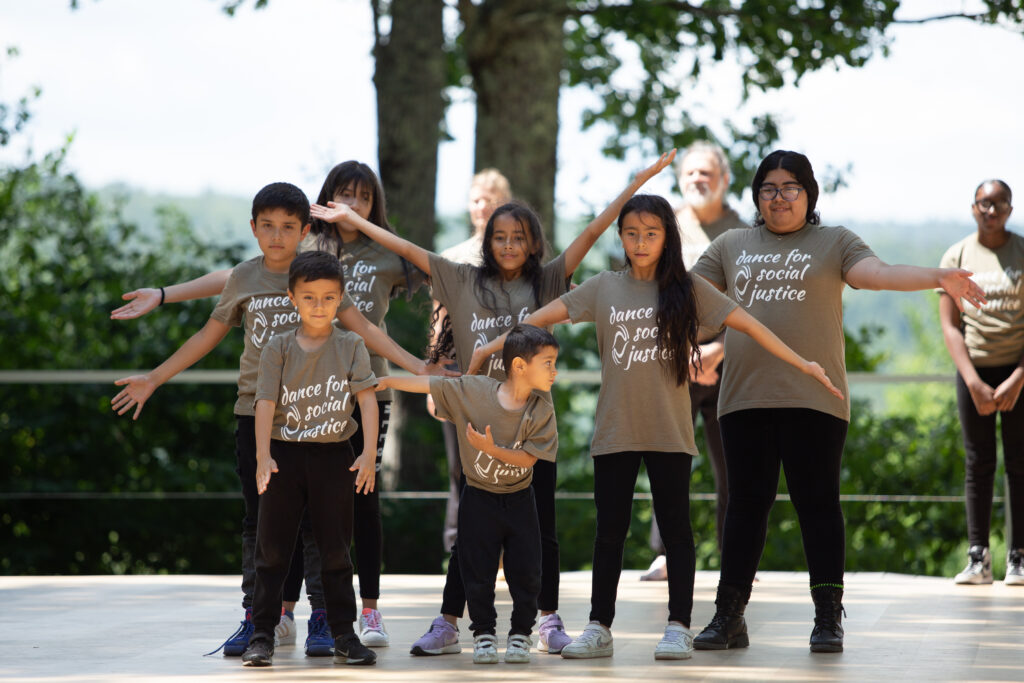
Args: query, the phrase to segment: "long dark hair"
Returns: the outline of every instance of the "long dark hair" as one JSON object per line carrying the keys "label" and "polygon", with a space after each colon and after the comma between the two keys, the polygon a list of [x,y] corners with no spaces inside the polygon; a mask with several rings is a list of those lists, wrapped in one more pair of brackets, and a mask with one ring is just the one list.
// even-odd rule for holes
{"label": "long dark hair", "polygon": [[514,200],[497,208],[488,220],[483,237],[482,246],[482,265],[476,270],[475,287],[478,300],[487,309],[496,315],[501,314],[493,285],[496,280],[510,307],[510,299],[504,288],[503,273],[494,256],[491,244],[493,239],[495,219],[507,215],[518,223],[527,235],[530,247],[533,251],[529,253],[522,269],[522,275],[532,287],[536,308],[541,306],[540,293],[545,247],[543,232],[539,217],[528,205],[520,201]]}
{"label": "long dark hair", "polygon": [[[629,199],[620,212],[617,223],[618,231],[621,236],[625,217],[631,213],[646,213],[660,219],[665,231],[665,244],[656,268],[655,277],[658,288],[658,304],[656,320],[658,326],[657,339],[659,349],[672,351],[668,360],[677,385],[682,386],[688,381],[691,355],[695,364],[700,365],[700,348],[698,342],[699,321],[693,281],[686,269],[682,257],[681,237],[676,217],[669,203],[659,195],[639,194]],[[627,252],[625,259],[628,266],[630,260]]]}
{"label": "long dark hair", "polygon": [[768,173],[773,170],[782,169],[791,173],[806,192],[808,203],[805,219],[808,224],[817,226],[820,222],[820,216],[815,210],[817,200],[819,196],[819,187],[814,175],[810,160],[804,155],[797,152],[785,150],[776,150],[769,154],[760,164],[755,174],[751,185],[753,202],[755,207],[754,227],[766,224],[764,218],[760,213],[759,200],[759,192]]}

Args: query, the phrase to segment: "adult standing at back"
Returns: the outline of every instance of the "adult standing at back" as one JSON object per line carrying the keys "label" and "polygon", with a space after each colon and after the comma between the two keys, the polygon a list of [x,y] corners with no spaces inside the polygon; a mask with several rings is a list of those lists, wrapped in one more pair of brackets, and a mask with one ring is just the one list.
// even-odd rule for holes
{"label": "adult standing at back", "polygon": [[1024,585],[1024,405],[1018,401],[1024,380],[1024,237],[1005,229],[1012,210],[1012,191],[1002,180],[987,180],[976,188],[972,210],[978,231],[955,244],[942,256],[942,267],[958,267],[973,271],[975,281],[982,287],[989,302],[979,308],[967,306],[962,313],[950,297],[940,291],[939,310],[945,344],[957,368],[957,401],[965,448],[965,493],[969,548],[967,567],[955,577],[956,584],[990,584],[993,580],[989,542],[994,480],[997,466],[996,414],[1000,414],[1011,537],[1007,539],[1008,552],[1005,584]]}
{"label": "adult standing at back", "polygon": [[[691,269],[713,240],[727,230],[750,227],[725,201],[731,178],[727,156],[719,145],[705,141],[698,141],[686,148],[677,165],[678,179],[685,203],[676,211],[682,240],[683,261],[687,270]],[[724,334],[701,339],[701,367],[692,371],[689,386],[692,419],[696,425],[697,414],[703,415],[707,457],[711,464],[716,489],[716,536],[720,549],[728,499],[727,476],[717,411],[721,380],[719,369],[724,356]],[[652,512],[650,546],[658,554],[641,580],[667,580],[665,550],[656,518]]]}

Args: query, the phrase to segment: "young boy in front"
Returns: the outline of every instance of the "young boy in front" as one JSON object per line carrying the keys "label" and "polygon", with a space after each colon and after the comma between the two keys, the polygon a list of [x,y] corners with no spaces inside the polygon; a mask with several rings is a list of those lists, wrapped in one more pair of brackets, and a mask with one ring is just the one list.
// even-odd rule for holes
{"label": "young boy in front", "polygon": [[378,386],[432,395],[438,416],[453,421],[459,435],[459,452],[466,479],[458,515],[459,560],[474,637],[474,664],[498,663],[494,585],[504,549],[504,574],[514,603],[504,662],[521,663],[529,662],[530,636],[536,617],[541,575],[541,539],[532,484],[532,468],[537,459],[555,461],[557,450],[557,426],[549,392],[557,373],[558,342],[548,331],[529,325],[517,325],[509,332],[502,355],[508,378],[503,382],[484,376],[465,376],[457,378],[387,377]]}
{"label": "young boy in front", "polygon": [[[328,622],[335,639],[335,663],[373,664],[377,655],[361,644],[353,629],[356,613],[352,565],[349,553],[352,531],[353,491],[367,493],[374,490],[378,415],[374,387],[377,383],[363,340],[358,335],[338,329],[333,323],[343,298],[344,286],[340,261],[327,252],[313,251],[297,255],[289,268],[288,295],[301,320],[297,329],[274,336],[261,353],[255,398],[256,484],[260,496],[256,556],[256,579],[253,603],[253,635],[241,659],[246,666],[266,666],[272,663],[275,627],[281,614],[283,585],[290,564],[303,511],[307,509],[321,560],[321,575]],[[351,418],[356,400],[360,407],[365,447],[357,459],[348,440],[359,427]]]}

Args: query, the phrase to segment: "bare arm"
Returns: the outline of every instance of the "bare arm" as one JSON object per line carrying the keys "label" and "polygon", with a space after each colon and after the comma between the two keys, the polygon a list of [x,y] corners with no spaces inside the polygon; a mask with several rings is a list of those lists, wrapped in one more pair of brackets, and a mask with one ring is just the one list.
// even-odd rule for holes
{"label": "bare arm", "polygon": [[121,415],[137,405],[132,419],[137,419],[146,401],[158,387],[180,372],[200,360],[220,343],[231,328],[227,325],[211,318],[206,324],[166,360],[149,373],[122,378],[115,381],[115,385],[125,387],[111,401],[112,409]]}
{"label": "bare arm", "polygon": [[362,337],[367,347],[375,353],[391,361],[400,367],[416,375],[429,375],[458,376],[459,373],[450,371],[439,366],[417,358],[408,352],[378,327],[374,325],[353,305],[337,314],[337,318],[346,328]]}
{"label": "bare arm", "polygon": [[780,339],[769,329],[754,318],[741,307],[736,307],[726,318],[724,322],[726,326],[746,334],[752,338],[765,349],[782,360],[792,365],[804,373],[812,376],[823,385],[837,398],[842,399],[843,395],[833,384],[819,364],[815,362],[805,360]]}
{"label": "bare arm", "polygon": [[961,327],[960,312],[952,298],[945,294],[940,294],[939,301],[940,322],[945,345],[958,371],[966,384],[979,415],[990,415],[998,409],[994,388],[982,380],[970,359]]}
{"label": "bare arm", "polygon": [[984,291],[970,279],[971,272],[963,269],[955,268],[929,268],[906,265],[888,265],[876,257],[869,257],[861,260],[847,272],[846,280],[850,285],[859,289],[878,290],[914,291],[940,287],[950,296],[958,308],[962,310],[961,298],[976,306],[980,306],[985,302]]}
{"label": "bare arm", "polygon": [[368,494],[374,491],[375,486],[376,464],[379,418],[378,408],[374,388],[368,388],[357,392],[356,396],[360,411],[361,427],[363,431],[363,451],[349,469],[357,473],[355,485],[355,492]]}
{"label": "bare arm", "polygon": [[[528,315],[521,323],[546,328],[556,324],[565,322],[569,316],[567,307],[560,298],[556,298],[541,308]],[[507,334],[506,332],[488,343],[474,350],[466,374],[475,374],[482,366],[486,359],[503,348]]]}
{"label": "bare arm", "polygon": [[[164,303],[173,303],[209,297],[221,294],[232,268],[212,272],[187,282],[164,287]],[[111,312],[110,319],[132,319],[140,317],[160,305],[160,288],[141,288],[122,295],[122,299],[130,302]]]}
{"label": "bare arm", "polygon": [[255,411],[255,424],[256,456],[257,462],[256,481],[258,493],[262,494],[266,491],[272,474],[279,470],[270,453],[270,446],[273,418],[276,405],[274,401],[263,399],[256,402]]}
{"label": "bare arm", "polygon": [[471,424],[467,423],[466,437],[472,447],[489,455],[494,458],[513,466],[527,468],[532,467],[538,458],[521,449],[511,449],[502,447],[495,444],[489,425],[485,426],[485,433],[481,434],[474,429]]}
{"label": "bare arm", "polygon": [[344,222],[356,227],[362,232],[375,241],[413,264],[429,276],[430,274],[429,259],[431,252],[407,240],[360,217],[346,205],[329,201],[326,207],[316,204],[311,205],[311,216],[332,223]]}
{"label": "bare arm", "polygon": [[389,376],[388,377],[380,378],[376,390],[381,391],[387,389],[393,389],[409,393],[413,393],[430,394],[430,377],[426,376],[407,377]]}
{"label": "bare arm", "polygon": [[572,275],[585,256],[607,228],[616,220],[623,206],[647,181],[669,166],[675,157],[676,151],[674,148],[670,153],[662,154],[657,162],[639,173],[635,178],[611,204],[587,225],[585,229],[578,235],[564,252],[567,275]]}

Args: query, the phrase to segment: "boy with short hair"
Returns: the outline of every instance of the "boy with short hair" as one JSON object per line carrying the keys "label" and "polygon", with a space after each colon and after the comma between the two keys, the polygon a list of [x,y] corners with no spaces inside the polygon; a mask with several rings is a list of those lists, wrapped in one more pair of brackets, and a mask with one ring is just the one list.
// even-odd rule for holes
{"label": "boy with short hair", "polygon": [[508,663],[528,663],[531,630],[535,622],[541,575],[540,531],[531,480],[533,464],[539,459],[554,462],[557,451],[557,430],[554,410],[549,393],[555,378],[558,343],[548,331],[529,325],[517,325],[509,331],[502,354],[508,378],[501,382],[485,376],[464,376],[459,378],[387,377],[378,386],[432,395],[438,415],[455,423],[459,436],[459,452],[467,482],[461,497],[458,519],[459,559],[474,636],[474,664],[497,663],[495,594],[494,589],[500,559],[504,549],[504,573],[513,601],[510,630],[504,660]]}
{"label": "boy with short hair", "polygon": [[[369,493],[374,489],[378,415],[374,387],[377,383],[363,340],[357,335],[337,328],[333,323],[344,295],[344,279],[338,258],[324,251],[312,251],[297,255],[289,270],[288,295],[301,320],[299,328],[275,336],[261,353],[255,401],[255,430],[257,454],[256,486],[261,497],[257,535],[256,581],[253,605],[254,633],[242,658],[246,666],[270,666],[274,650],[274,629],[281,611],[282,591],[304,509],[308,512],[321,562],[321,575],[329,625],[334,636],[335,663],[373,664],[377,655],[362,645],[353,628],[357,612],[352,582],[353,568],[349,554],[352,531],[353,491]],[[358,400],[364,434],[364,449],[357,459],[348,440],[359,427],[350,417]]]}

